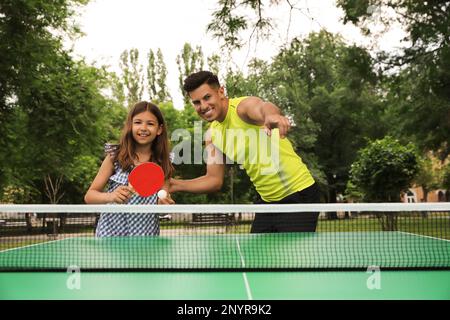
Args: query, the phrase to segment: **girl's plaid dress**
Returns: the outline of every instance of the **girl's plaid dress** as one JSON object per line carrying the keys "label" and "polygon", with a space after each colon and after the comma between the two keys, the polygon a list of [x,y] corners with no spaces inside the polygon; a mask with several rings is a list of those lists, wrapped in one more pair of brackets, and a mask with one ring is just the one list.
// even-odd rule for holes
{"label": "girl's plaid dress", "polygon": [[[159,235],[159,215],[152,213],[101,213],[96,230],[96,236],[101,237],[141,236],[148,236]],[[115,173],[109,178],[107,190],[108,192],[112,192],[118,187],[123,185],[127,186],[129,172],[122,169],[116,159],[117,151],[118,146],[105,145],[105,151],[113,158]],[[127,204],[157,204],[157,195],[156,193],[148,197],[143,197],[137,194],[132,195]]]}

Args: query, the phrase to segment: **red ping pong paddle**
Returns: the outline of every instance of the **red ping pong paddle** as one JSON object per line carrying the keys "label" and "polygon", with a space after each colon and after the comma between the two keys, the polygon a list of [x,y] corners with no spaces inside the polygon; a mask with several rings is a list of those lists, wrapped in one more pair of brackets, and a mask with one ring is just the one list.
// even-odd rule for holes
{"label": "red ping pong paddle", "polygon": [[164,172],[160,166],[152,162],[146,162],[135,167],[130,173],[128,177],[129,182],[134,189],[140,196],[145,197],[151,196],[160,190],[164,184]]}

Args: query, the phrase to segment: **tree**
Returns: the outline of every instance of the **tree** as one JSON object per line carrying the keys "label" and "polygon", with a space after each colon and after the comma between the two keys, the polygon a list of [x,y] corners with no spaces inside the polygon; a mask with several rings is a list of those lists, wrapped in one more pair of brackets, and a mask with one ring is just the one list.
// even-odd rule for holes
{"label": "tree", "polygon": [[393,132],[396,136],[405,140],[413,141],[419,146],[423,153],[433,151],[441,161],[445,160],[450,152],[450,147],[448,141],[450,141],[450,123],[448,115],[450,112],[450,97],[444,97],[436,93],[430,80],[434,82],[437,78],[429,79],[430,72],[428,64],[422,64],[424,65],[410,66],[398,74],[387,79],[389,90],[387,97],[387,102],[389,106],[389,112],[395,125],[391,127]]}
{"label": "tree", "polygon": [[[7,183],[19,187],[30,186],[42,195],[28,201],[44,202],[60,200],[64,189],[68,189],[69,176],[76,158],[83,155],[99,154],[103,144],[112,133],[107,131],[114,118],[113,104],[103,97],[99,91],[108,83],[101,78],[101,70],[87,66],[82,62],[73,62],[69,56],[63,54],[59,57],[54,57],[53,61],[41,66],[39,76],[35,77],[33,86],[17,90],[18,108],[13,112],[17,117],[12,123],[15,127],[15,131],[6,138],[7,150],[12,160],[2,164],[9,173]],[[75,200],[80,201],[82,197],[64,192],[64,201]]]}
{"label": "tree", "polygon": [[448,190],[450,190],[450,164],[448,164],[443,168],[442,177],[442,187]]}
{"label": "tree", "polygon": [[181,54],[177,55],[176,62],[178,66],[179,74],[179,83],[180,89],[183,95],[185,105],[190,103],[189,98],[183,89],[183,83],[185,78],[194,72],[201,71],[204,65],[204,58],[201,47],[199,45],[194,49],[189,43],[185,43],[182,50]]}
{"label": "tree", "polygon": [[[78,27],[70,22],[70,17],[74,16],[77,7],[87,4],[88,0],[69,0],[53,2],[42,0],[31,1],[21,0],[2,0],[0,7],[0,54],[2,58],[0,62],[0,137],[0,186],[0,190],[7,185],[11,177],[10,166],[4,164],[11,162],[10,153],[15,148],[13,139],[18,138],[14,131],[19,125],[16,120],[26,116],[20,110],[20,92],[32,87],[36,81],[36,77],[40,77],[40,70],[42,66],[52,61],[62,49],[62,35],[73,37],[79,33]],[[60,37],[55,36],[50,30],[59,31]]]}
{"label": "tree", "polygon": [[158,76],[156,81],[157,81],[158,86],[159,90],[157,94],[158,100],[161,101],[166,101],[170,99],[171,99],[171,97],[166,84],[167,74],[167,68],[165,64],[162,52],[159,48],[157,52],[156,71]]}
{"label": "tree", "polygon": [[215,74],[219,74],[220,73],[220,69],[221,59],[219,55],[215,54],[213,54],[207,58],[207,62],[208,64],[209,70]]}
{"label": "tree", "polygon": [[[372,142],[366,147],[360,151],[357,160],[352,164],[350,173],[351,184],[357,187],[364,195],[364,200],[372,202],[396,202],[400,201],[400,193],[408,190],[419,170],[419,160],[415,148],[411,143],[405,146],[400,144],[399,142],[391,137],[387,136],[385,138]],[[379,219],[383,230],[393,231],[397,230],[397,216],[394,214],[380,214],[376,215]]]}
{"label": "tree", "polygon": [[418,146],[424,151],[433,150],[443,161],[450,153],[450,123],[449,118],[450,108],[450,44],[448,40],[450,36],[450,17],[447,13],[450,9],[450,2],[442,0],[434,1],[414,1],[404,0],[396,1],[386,0],[364,1],[340,0],[336,3],[345,11],[344,22],[350,22],[358,26],[369,36],[378,37],[372,33],[370,26],[375,23],[385,25],[384,33],[397,22],[402,25],[406,33],[405,42],[412,43],[400,52],[388,53],[380,52],[378,60],[394,75],[388,78],[391,82],[394,90],[391,101],[399,117],[402,134],[407,139],[413,139]]}
{"label": "tree", "polygon": [[[41,185],[36,179],[40,177],[48,177],[48,180],[57,181],[62,177],[66,177],[75,158],[81,155],[94,154],[100,151],[104,142],[109,134],[106,130],[109,126],[110,121],[106,116],[110,116],[108,108],[109,104],[99,91],[105,84],[99,78],[99,70],[80,63],[74,63],[68,58],[61,61],[54,60],[61,65],[52,65],[52,73],[44,73],[47,78],[42,79],[39,84],[25,90],[31,90],[29,95],[21,95],[21,101],[24,105],[28,113],[25,134],[27,138],[25,142],[24,149],[34,155],[28,158],[24,152],[21,157],[25,168],[33,167],[31,182]],[[30,176],[26,172],[23,172],[24,177]]]}
{"label": "tree", "polygon": [[120,57],[120,67],[122,71],[122,78],[126,88],[127,88],[127,102],[129,108],[139,101],[141,101],[144,89],[144,82],[143,67],[139,61],[139,49],[131,49],[130,51],[126,50],[123,51]]}
{"label": "tree", "polygon": [[148,94],[150,98],[150,100],[155,100],[157,95],[157,91],[156,84],[157,86],[156,75],[156,60],[155,55],[152,49],[150,49],[150,50],[147,57],[148,57],[147,62],[147,82]]}
{"label": "tree", "polygon": [[164,62],[162,51],[159,49],[157,50],[156,59],[154,52],[150,49],[148,56],[147,75],[147,85],[150,99],[159,102],[165,102],[171,98],[166,84],[167,74],[167,68]]}
{"label": "tree", "polygon": [[104,69],[90,66],[83,61],[74,61],[70,51],[64,49],[61,34],[78,35],[78,29],[71,24],[69,19],[74,13],[74,7],[89,1],[18,1],[2,1],[0,8],[0,51],[5,58],[0,61],[0,69],[5,72],[0,74],[1,90],[0,141],[0,187],[8,192],[0,198],[23,203],[46,203],[51,202],[80,203],[88,185],[92,180],[92,173],[98,169],[104,142],[116,138],[124,119],[125,109],[117,100],[106,97],[101,93],[114,88],[112,77]]}
{"label": "tree", "polygon": [[415,179],[415,183],[422,188],[423,192],[424,201],[427,202],[428,194],[431,190],[439,188],[439,175],[437,170],[433,168],[433,163],[431,159],[426,157],[421,157],[423,158],[419,158],[419,170],[417,175]]}
{"label": "tree", "polygon": [[[312,33],[303,42],[294,39],[290,56],[287,68],[291,68],[296,76],[304,80],[303,88],[305,93],[304,103],[310,106],[310,110],[296,113],[295,119],[300,119],[309,113],[313,122],[317,126],[316,137],[313,150],[326,176],[328,195],[328,201],[335,202],[337,193],[343,193],[347,182],[349,169],[356,156],[356,152],[365,144],[365,139],[375,139],[385,132],[380,116],[383,108],[375,91],[376,85],[376,79],[372,70],[372,61],[368,53],[362,48],[346,45],[340,37],[322,31],[318,33]],[[304,121],[299,124],[305,126]],[[374,130],[374,123],[378,126]],[[291,82],[296,78],[292,76]]]}
{"label": "tree", "polygon": [[419,171],[419,160],[415,148],[411,143],[405,146],[400,144],[399,141],[388,136],[382,139],[374,141],[360,151],[357,159],[352,165],[350,171],[352,183],[362,190],[367,201],[394,202],[399,201],[401,192],[406,191],[410,186]]}
{"label": "tree", "polygon": [[279,5],[283,3],[288,5],[291,13],[293,9],[302,10],[291,3],[291,1],[273,0],[268,1],[258,0],[217,0],[218,8],[212,14],[212,19],[207,28],[207,32],[212,33],[213,37],[223,41],[223,47],[227,48],[231,51],[236,48],[240,50],[246,43],[241,36],[246,30],[251,30],[248,41],[255,37],[257,41],[261,39],[265,39],[269,37],[271,32],[274,28],[274,24],[273,19],[266,15],[265,10],[266,4],[271,5]]}
{"label": "tree", "polygon": [[109,72],[111,73],[107,73],[107,76],[110,84],[112,97],[119,105],[126,106],[126,98],[124,85],[121,80],[119,76],[115,73],[113,72]]}

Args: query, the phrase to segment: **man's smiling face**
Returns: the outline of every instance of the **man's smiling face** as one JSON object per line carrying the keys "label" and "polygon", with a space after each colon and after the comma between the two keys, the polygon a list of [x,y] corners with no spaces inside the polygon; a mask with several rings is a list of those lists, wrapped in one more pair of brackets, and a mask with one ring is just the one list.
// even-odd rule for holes
{"label": "man's smiling face", "polygon": [[209,85],[205,83],[200,86],[196,89],[188,93],[196,111],[201,118],[209,122],[217,120],[217,121],[221,122],[225,119],[227,110],[225,102],[225,96],[223,87],[216,88]]}

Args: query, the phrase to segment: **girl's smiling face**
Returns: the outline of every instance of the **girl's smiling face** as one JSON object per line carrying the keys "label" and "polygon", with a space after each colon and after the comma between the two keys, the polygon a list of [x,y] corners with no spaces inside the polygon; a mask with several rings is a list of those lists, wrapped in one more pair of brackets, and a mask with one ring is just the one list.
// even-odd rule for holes
{"label": "girl's smiling face", "polygon": [[147,110],[143,112],[135,115],[132,120],[132,134],[134,139],[138,145],[142,145],[151,144],[157,136],[162,133],[162,127],[159,123],[157,117]]}

